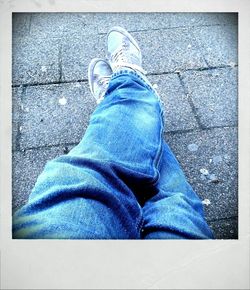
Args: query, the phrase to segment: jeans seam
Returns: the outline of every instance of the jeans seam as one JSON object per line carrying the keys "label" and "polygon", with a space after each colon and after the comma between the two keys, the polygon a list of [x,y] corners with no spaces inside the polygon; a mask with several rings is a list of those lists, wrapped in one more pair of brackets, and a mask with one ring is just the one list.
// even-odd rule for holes
{"label": "jeans seam", "polygon": [[161,127],[159,137],[159,145],[157,151],[153,160],[152,165],[154,171],[154,175],[153,180],[152,180],[147,184],[154,185],[158,182],[158,181],[160,177],[159,171],[158,169],[162,154],[163,150],[163,142],[162,138],[163,130],[163,121],[162,110],[160,105],[159,103],[160,111],[160,125]]}
{"label": "jeans seam", "polygon": [[154,158],[152,162],[152,169],[153,167],[154,175],[153,180],[147,182],[147,184],[154,185],[158,182],[159,178],[160,177],[158,168],[162,153],[162,140],[163,128],[164,124],[163,122],[164,114],[162,107],[160,103],[160,99],[158,93],[135,71],[123,69],[118,72],[114,73],[112,76],[112,80],[121,75],[129,75],[134,77],[140,80],[146,88],[150,90],[154,95],[158,101],[158,104],[160,112],[160,128],[161,126],[160,132],[158,149],[157,150]]}

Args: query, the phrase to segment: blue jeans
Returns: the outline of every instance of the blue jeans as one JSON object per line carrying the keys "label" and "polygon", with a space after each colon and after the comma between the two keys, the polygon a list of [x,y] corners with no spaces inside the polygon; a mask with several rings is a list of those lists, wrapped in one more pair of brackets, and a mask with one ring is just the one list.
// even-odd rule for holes
{"label": "blue jeans", "polygon": [[156,93],[145,78],[131,70],[122,70],[113,74],[104,99],[97,107],[90,119],[89,125],[81,142],[67,154],[48,162],[38,179],[27,204],[15,213],[13,219],[13,238],[42,239],[193,239],[206,239],[214,237],[205,220],[201,201],[188,183],[178,162],[168,146],[163,139],[163,115],[161,106]]}

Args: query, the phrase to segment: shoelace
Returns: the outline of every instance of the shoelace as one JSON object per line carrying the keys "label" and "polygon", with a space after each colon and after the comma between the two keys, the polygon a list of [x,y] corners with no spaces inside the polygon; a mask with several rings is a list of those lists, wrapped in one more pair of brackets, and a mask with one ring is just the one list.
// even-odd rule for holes
{"label": "shoelace", "polygon": [[103,77],[99,78],[98,83],[100,86],[101,87],[99,92],[99,96],[96,100],[97,104],[99,104],[104,98],[105,93],[109,83],[111,77],[109,76],[101,76]]}
{"label": "shoelace", "polygon": [[124,54],[127,54],[125,53],[128,47],[128,45],[124,42],[126,41],[123,41],[121,46],[114,52],[111,58],[111,62],[115,63],[118,62],[126,62],[126,58],[128,56]]}
{"label": "shoelace", "polygon": [[110,80],[110,76],[102,76],[98,81],[98,83],[99,85],[104,87],[107,86]]}
{"label": "shoelace", "polygon": [[142,67],[136,64],[131,63],[127,62],[127,59],[129,59],[129,54],[127,50],[128,46],[127,43],[123,42],[121,46],[113,53],[111,57],[111,61],[113,69],[113,71],[115,71],[121,67],[127,67],[140,72],[143,74],[146,74],[146,71],[142,69]]}

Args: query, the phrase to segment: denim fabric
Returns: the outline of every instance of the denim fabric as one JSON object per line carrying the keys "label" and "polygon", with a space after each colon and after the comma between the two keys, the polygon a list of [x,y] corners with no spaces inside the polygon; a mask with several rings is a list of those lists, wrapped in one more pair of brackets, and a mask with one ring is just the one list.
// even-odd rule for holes
{"label": "denim fabric", "polygon": [[163,115],[158,96],[149,83],[142,76],[131,70],[121,70],[113,75],[104,99],[97,107],[90,119],[89,125],[81,142],[67,154],[48,162],[38,179],[26,205],[16,212],[13,218],[13,238],[44,239],[155,239],[183,239],[188,238],[199,239],[212,238],[212,233],[204,219],[203,211],[201,202],[188,183],[178,163],[167,144],[163,140]]}

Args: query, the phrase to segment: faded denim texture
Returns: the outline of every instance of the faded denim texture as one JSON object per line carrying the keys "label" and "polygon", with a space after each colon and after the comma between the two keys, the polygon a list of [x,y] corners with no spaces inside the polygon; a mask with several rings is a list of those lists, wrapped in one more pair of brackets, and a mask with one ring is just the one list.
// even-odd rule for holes
{"label": "faded denim texture", "polygon": [[157,95],[145,78],[130,70],[123,70],[113,74],[104,100],[97,107],[90,119],[89,125],[81,142],[67,154],[48,162],[39,178],[31,194],[27,205],[17,211],[13,218],[13,238],[38,239],[187,239],[203,239],[212,238],[213,234],[205,221],[201,201],[188,183],[178,162],[168,146],[163,139],[163,115],[161,106]]}

